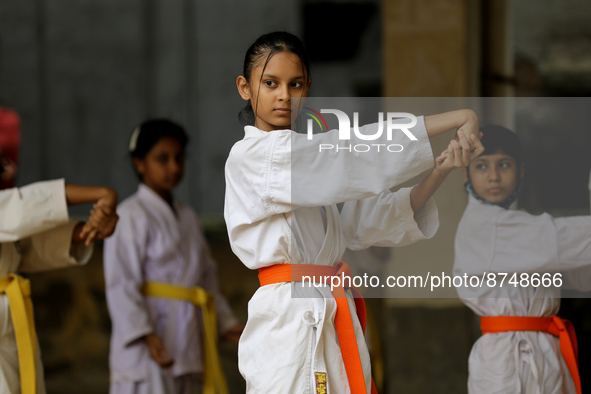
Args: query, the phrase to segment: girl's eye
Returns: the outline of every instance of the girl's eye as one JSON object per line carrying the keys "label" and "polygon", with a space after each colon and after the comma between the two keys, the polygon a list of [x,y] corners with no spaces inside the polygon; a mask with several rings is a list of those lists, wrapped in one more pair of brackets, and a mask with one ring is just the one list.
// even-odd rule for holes
{"label": "girl's eye", "polygon": [[476,164],[475,167],[477,170],[482,170],[486,169],[486,165],[484,164]]}
{"label": "girl's eye", "polygon": [[300,88],[302,87],[302,83],[300,82],[294,82],[293,84],[292,82],[292,87],[295,88]]}
{"label": "girl's eye", "polygon": [[511,163],[507,162],[502,162],[501,164],[500,162],[500,167],[503,168],[509,168],[511,167]]}
{"label": "girl's eye", "polygon": [[270,87],[274,87],[276,85],[275,81],[268,80],[264,82],[266,86]]}
{"label": "girl's eye", "polygon": [[166,156],[159,156],[157,159],[157,161],[162,164],[163,164],[167,163],[168,159],[168,157]]}

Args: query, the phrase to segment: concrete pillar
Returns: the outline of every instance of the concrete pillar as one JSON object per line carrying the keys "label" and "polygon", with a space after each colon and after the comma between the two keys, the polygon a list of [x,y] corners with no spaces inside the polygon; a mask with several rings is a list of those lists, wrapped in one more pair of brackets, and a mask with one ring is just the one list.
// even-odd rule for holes
{"label": "concrete pillar", "polygon": [[384,0],[383,5],[384,57],[384,94],[389,97],[462,97],[468,95],[467,52],[468,21],[467,16],[468,9],[466,0]]}
{"label": "concrete pillar", "polygon": [[[460,99],[404,99],[404,97],[457,97],[478,96],[480,88],[480,2],[461,0],[384,0],[383,6],[384,58],[384,95],[390,97],[401,97],[396,101],[406,112],[416,108],[423,115],[471,106],[469,101]],[[454,297],[455,290],[446,293],[438,293],[431,298],[412,299],[394,298],[408,293],[392,291],[385,303],[386,318],[383,333],[386,369],[386,392],[428,393],[466,392],[468,354],[475,337],[473,313]],[[434,239],[394,250],[393,257],[388,269],[388,275],[425,275],[429,271],[433,274],[452,274],[453,258],[453,246],[456,229],[467,200],[460,171],[455,171],[434,196],[439,209],[440,229]],[[435,157],[445,149],[454,134],[448,133],[433,140],[432,144]],[[408,184],[416,184],[421,178],[417,178]]]}

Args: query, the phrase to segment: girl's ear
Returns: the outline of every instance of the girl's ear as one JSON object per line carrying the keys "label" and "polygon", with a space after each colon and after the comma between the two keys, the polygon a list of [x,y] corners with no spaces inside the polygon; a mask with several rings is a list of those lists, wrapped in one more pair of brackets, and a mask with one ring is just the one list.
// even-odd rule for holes
{"label": "girl's ear", "polygon": [[237,88],[239,93],[243,100],[248,101],[251,99],[250,88],[249,84],[247,81],[244,76],[239,76],[236,81]]}
{"label": "girl's ear", "polygon": [[145,164],[144,160],[136,157],[134,158],[133,159],[133,163],[135,168],[137,172],[140,176],[143,176],[145,172]]}
{"label": "girl's ear", "polygon": [[311,89],[312,80],[308,80],[307,82],[306,97],[309,95],[310,87]]}
{"label": "girl's ear", "polygon": [[467,167],[463,167],[465,168],[462,168],[462,173],[464,181],[464,182],[468,182],[469,181],[468,176]]}
{"label": "girl's ear", "polygon": [[520,179],[522,180],[524,179],[525,171],[525,163],[521,163],[520,168]]}

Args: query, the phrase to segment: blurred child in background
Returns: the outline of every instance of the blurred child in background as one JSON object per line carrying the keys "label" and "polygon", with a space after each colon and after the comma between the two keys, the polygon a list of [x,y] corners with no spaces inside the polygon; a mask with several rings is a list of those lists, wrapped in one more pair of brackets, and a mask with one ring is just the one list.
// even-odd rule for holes
{"label": "blurred child in background", "polygon": [[187,135],[180,126],[167,120],[153,120],[142,123],[132,134],[129,147],[135,170],[141,181],[137,192],[119,205],[120,223],[114,236],[105,243],[105,272],[108,304],[113,324],[110,359],[111,379],[111,394],[175,394],[208,392],[225,393],[226,388],[217,353],[217,333],[236,342],[242,330],[217,286],[216,262],[212,259],[195,212],[187,205],[174,200],[172,191],[183,178]]}
{"label": "blurred child in background", "polygon": [[569,322],[556,316],[560,307],[561,287],[585,291],[591,290],[591,216],[555,218],[546,213],[538,216],[508,208],[517,200],[525,173],[521,143],[516,134],[506,128],[491,125],[482,128],[484,153],[463,170],[469,196],[469,201],[456,233],[454,274],[458,276],[473,275],[481,277],[486,273],[484,286],[458,289],[462,301],[477,314],[481,316],[481,328],[484,335],[474,344],[469,359],[468,390],[470,394],[491,393],[508,393],[581,394],[577,359],[576,338]]}
{"label": "blurred child in background", "polygon": [[[92,252],[92,241],[110,236],[113,232],[117,219],[116,211],[117,195],[113,189],[101,187],[66,185],[63,180],[45,181],[19,188],[9,188],[0,191],[0,393],[45,394],[45,389],[41,359],[35,333],[29,281],[19,276],[16,272],[34,272],[82,264],[88,261]],[[69,220],[67,205],[96,202],[87,223]],[[4,185],[13,185],[16,174],[15,160],[5,157],[0,151],[0,176]]]}

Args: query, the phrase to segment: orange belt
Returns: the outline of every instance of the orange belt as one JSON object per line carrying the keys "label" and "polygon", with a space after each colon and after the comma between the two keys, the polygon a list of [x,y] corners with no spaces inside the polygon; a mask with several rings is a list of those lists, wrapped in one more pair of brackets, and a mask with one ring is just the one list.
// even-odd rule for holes
{"label": "orange belt", "polygon": [[[312,281],[319,283],[327,283],[326,277],[340,276],[340,286],[333,289],[332,293],[337,303],[337,310],[335,318],[336,329],[350,388],[352,394],[366,393],[366,386],[352,320],[346,296],[343,277],[352,280],[349,266],[342,261],[333,266],[328,266],[305,264],[279,264],[259,269],[259,280],[261,286],[285,282],[302,282],[304,276],[312,278]],[[359,291],[351,286],[358,315],[364,334],[366,322],[366,310],[365,303]],[[371,393],[378,394],[372,378]]]}
{"label": "orange belt", "polygon": [[574,328],[570,321],[566,320],[554,315],[547,317],[502,316],[481,316],[481,329],[484,334],[505,332],[512,331],[536,331],[545,332],[558,337],[562,355],[566,363],[574,382],[577,393],[581,394],[581,386],[580,377],[578,369],[578,348],[576,336]]}

